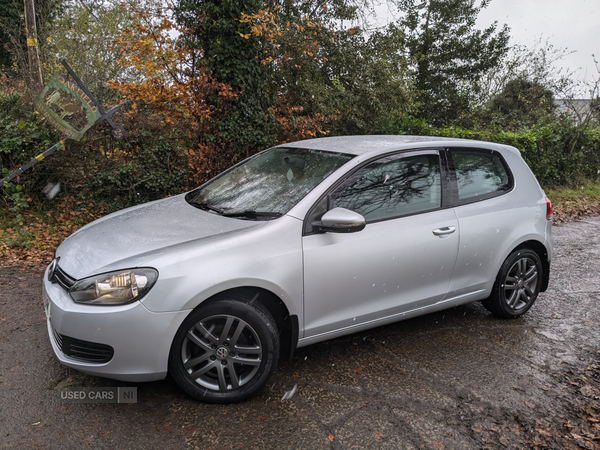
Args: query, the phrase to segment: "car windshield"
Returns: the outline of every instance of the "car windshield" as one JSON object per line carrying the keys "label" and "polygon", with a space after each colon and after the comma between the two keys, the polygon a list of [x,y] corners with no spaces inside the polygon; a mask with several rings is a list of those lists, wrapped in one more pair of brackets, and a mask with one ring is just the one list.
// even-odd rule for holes
{"label": "car windshield", "polygon": [[285,214],[314,188],[338,168],[351,159],[353,155],[297,148],[277,147],[258,154],[219,176],[199,189],[190,193],[186,199],[194,206],[226,216],[255,220],[268,220]]}

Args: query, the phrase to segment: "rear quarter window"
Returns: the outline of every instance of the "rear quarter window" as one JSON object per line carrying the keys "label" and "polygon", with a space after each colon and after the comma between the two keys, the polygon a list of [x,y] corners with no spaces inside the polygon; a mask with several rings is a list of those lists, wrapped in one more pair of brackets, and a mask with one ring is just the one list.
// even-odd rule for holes
{"label": "rear quarter window", "polygon": [[512,175],[506,163],[500,154],[496,152],[487,150],[475,151],[451,150],[451,158],[455,174],[458,200],[458,204],[470,203],[498,196],[510,191],[514,184]]}

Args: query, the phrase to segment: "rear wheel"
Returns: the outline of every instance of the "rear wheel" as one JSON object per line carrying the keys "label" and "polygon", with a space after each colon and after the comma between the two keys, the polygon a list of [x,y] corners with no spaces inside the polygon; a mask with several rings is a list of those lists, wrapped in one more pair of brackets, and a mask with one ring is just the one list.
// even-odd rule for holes
{"label": "rear wheel", "polygon": [[219,301],[193,311],[182,324],[176,335],[171,349],[169,366],[173,378],[186,393],[200,400],[213,403],[232,403],[246,399],[258,392],[266,383],[276,368],[279,351],[279,343],[276,325],[270,313],[262,306],[235,299],[228,299]]}
{"label": "rear wheel", "polygon": [[508,318],[515,318],[521,316],[531,308],[539,293],[542,283],[543,269],[540,258],[533,250],[521,249],[511,253],[502,266],[496,280],[490,297],[482,302],[485,308],[499,317]]}

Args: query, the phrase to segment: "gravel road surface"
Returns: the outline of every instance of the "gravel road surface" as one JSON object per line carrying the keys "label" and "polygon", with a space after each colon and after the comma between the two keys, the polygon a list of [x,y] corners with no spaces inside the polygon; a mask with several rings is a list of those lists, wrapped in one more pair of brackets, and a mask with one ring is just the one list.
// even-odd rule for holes
{"label": "gravel road surface", "polygon": [[[132,384],[88,376],[61,366],[52,353],[48,338],[41,296],[41,274],[13,268],[0,268],[0,447],[26,449],[154,449],[256,449],[279,448],[302,449],[357,449],[574,448],[600,449],[600,216],[554,227],[555,247],[550,286],[524,318],[508,321],[494,318],[477,303],[433,314],[300,349],[291,361],[282,362],[265,390],[257,397],[244,403],[226,406],[201,404],[185,396],[169,378],[161,382]],[[137,386],[137,404],[92,404],[70,403],[60,400],[60,392],[66,387],[98,387]],[[292,398],[282,401],[283,394],[296,388]]]}

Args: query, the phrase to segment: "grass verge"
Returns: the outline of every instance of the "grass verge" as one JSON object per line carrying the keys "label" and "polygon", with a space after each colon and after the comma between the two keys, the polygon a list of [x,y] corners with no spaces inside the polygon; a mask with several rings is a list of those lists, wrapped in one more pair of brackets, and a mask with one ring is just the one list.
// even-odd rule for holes
{"label": "grass verge", "polygon": [[553,219],[555,224],[561,224],[569,221],[582,219],[582,218],[595,215],[600,215],[600,183],[586,183],[577,186],[563,187],[564,186],[544,188],[546,194],[553,204]]}

